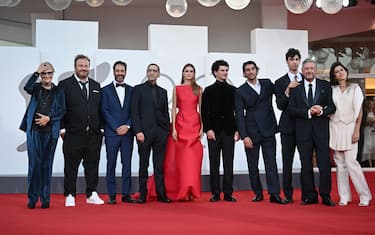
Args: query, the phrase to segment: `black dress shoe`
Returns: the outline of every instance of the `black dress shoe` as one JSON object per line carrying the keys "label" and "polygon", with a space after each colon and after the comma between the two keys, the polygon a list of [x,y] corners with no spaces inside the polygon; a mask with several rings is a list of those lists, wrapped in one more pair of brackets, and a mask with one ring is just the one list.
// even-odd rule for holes
{"label": "black dress shoe", "polygon": [[167,203],[171,203],[171,200],[169,198],[163,197],[165,198],[159,198],[158,201],[160,202]]}
{"label": "black dress shoe", "polygon": [[211,202],[216,202],[220,200],[220,196],[218,194],[214,194],[214,196],[213,194],[209,200]]}
{"label": "black dress shoe", "polygon": [[335,204],[336,203],[332,202],[331,198],[327,197],[328,198],[323,198],[322,200],[322,204],[326,205],[327,206],[335,206]]}
{"label": "black dress shoe", "polygon": [[264,198],[262,194],[258,194],[260,195],[255,195],[255,196],[252,200],[252,202],[259,202],[263,200]]}
{"label": "black dress shoe", "polygon": [[108,203],[109,204],[111,205],[116,204],[116,197],[114,196],[109,196]]}
{"label": "black dress shoe", "polygon": [[41,208],[46,209],[50,207],[50,203],[48,202],[42,202],[41,207]]}
{"label": "black dress shoe", "polygon": [[231,195],[224,195],[224,200],[227,201],[232,202],[236,202],[237,201],[236,198],[235,198]]}
{"label": "black dress shoe", "polygon": [[136,200],[136,203],[141,204],[142,204],[146,203],[146,199],[142,198],[138,198],[140,199]]}
{"label": "black dress shoe", "polygon": [[36,207],[36,203],[35,202],[31,202],[29,201],[27,205],[27,208],[30,209],[34,209]]}
{"label": "black dress shoe", "polygon": [[270,197],[270,202],[273,203],[283,204],[287,204],[289,202],[287,202],[281,198],[279,194],[271,194]]}
{"label": "black dress shoe", "polygon": [[167,203],[171,203],[171,200],[165,196],[158,196],[157,199],[159,202]]}
{"label": "black dress shoe", "polygon": [[290,196],[286,196],[285,202],[286,201],[288,203],[293,203],[294,201],[292,197]]}
{"label": "black dress shoe", "polygon": [[301,205],[306,205],[317,204],[318,203],[318,199],[317,198],[313,199],[307,198],[303,200],[302,199]]}
{"label": "black dress shoe", "polygon": [[130,203],[134,203],[136,201],[129,195],[123,195],[122,198],[122,202]]}

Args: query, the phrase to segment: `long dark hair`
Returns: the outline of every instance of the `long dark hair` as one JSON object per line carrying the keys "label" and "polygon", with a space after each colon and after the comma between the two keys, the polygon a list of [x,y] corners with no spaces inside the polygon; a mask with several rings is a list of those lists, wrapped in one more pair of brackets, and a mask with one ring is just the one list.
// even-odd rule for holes
{"label": "long dark hair", "polygon": [[330,78],[330,84],[333,85],[338,85],[338,83],[336,79],[335,80],[335,76],[334,71],[336,67],[340,66],[347,72],[347,76],[349,76],[349,72],[347,68],[340,62],[336,61],[338,62],[335,62],[331,65],[330,70],[329,76]]}
{"label": "long dark hair", "polygon": [[[194,74],[193,80],[192,78],[191,85],[192,89],[195,96],[199,95],[200,90],[200,86],[196,83],[196,79]],[[183,74],[184,70],[188,67],[191,67],[193,70],[195,75],[196,71],[196,70],[193,64],[189,63],[188,63],[184,65],[182,71],[182,75],[181,84],[185,83],[184,82],[184,79]]]}

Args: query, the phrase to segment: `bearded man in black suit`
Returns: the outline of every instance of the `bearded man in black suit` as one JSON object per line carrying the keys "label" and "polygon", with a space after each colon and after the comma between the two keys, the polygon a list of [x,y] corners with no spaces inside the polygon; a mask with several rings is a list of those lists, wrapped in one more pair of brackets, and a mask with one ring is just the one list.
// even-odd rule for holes
{"label": "bearded man in black suit", "polygon": [[100,113],[101,91],[100,84],[94,80],[88,77],[90,65],[90,59],[84,55],[76,55],[74,62],[75,70],[73,75],[59,83],[65,94],[66,112],[62,122],[62,126],[66,131],[64,135],[63,147],[64,159],[64,194],[66,198],[65,203],[66,207],[75,207],[76,185],[78,168],[82,160],[86,182],[86,192],[87,198],[86,203],[100,205],[105,203],[99,196],[96,189],[98,182],[98,171],[102,138]]}

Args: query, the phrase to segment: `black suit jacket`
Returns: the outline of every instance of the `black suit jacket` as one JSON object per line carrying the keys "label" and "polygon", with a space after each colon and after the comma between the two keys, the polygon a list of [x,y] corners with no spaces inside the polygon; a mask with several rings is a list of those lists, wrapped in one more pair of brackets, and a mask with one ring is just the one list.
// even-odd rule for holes
{"label": "black suit jacket", "polygon": [[168,107],[167,92],[166,90],[156,85],[155,89],[157,89],[157,96],[158,96],[156,104],[154,98],[152,91],[152,86],[150,82],[146,81],[145,83],[135,86],[132,93],[131,111],[132,127],[135,134],[142,132],[147,136],[147,134],[152,132],[156,128],[158,127],[168,132],[170,123]]}
{"label": "black suit jacket", "polygon": [[334,113],[336,109],[332,99],[332,90],[329,82],[316,78],[316,86],[313,105],[319,105],[323,107],[323,114],[320,116],[312,116],[311,120],[308,117],[308,111],[310,107],[308,103],[304,86],[303,82],[297,87],[291,91],[290,98],[287,110],[291,116],[295,118],[295,127],[297,142],[303,142],[308,141],[313,136],[318,138],[314,138],[324,143],[328,143],[329,137],[329,115]]}
{"label": "black suit jacket", "polygon": [[261,86],[261,91],[259,96],[256,91],[246,82],[236,90],[236,111],[237,127],[241,138],[250,137],[254,143],[257,143],[265,137],[273,137],[277,131],[277,124],[272,103],[272,98],[275,91],[274,84],[268,79],[258,79]]}
{"label": "black suit jacket", "polygon": [[85,134],[88,126],[90,135],[101,135],[101,116],[100,111],[101,93],[100,84],[89,77],[89,98],[84,97],[82,90],[77,80],[74,75],[62,81],[58,84],[63,88],[65,95],[66,113],[63,119],[62,124],[63,128],[65,128],[67,133],[82,135]]}
{"label": "black suit jacket", "polygon": [[202,97],[201,113],[204,131],[213,130],[216,134],[223,130],[228,135],[232,135],[236,132],[235,119],[235,90],[236,88],[226,82],[222,82],[216,81],[215,83],[205,88]]}
{"label": "black suit jacket", "polygon": [[282,111],[279,122],[279,129],[282,134],[294,134],[295,130],[295,120],[288,114],[287,109],[289,101],[289,97],[285,95],[285,91],[288,86],[290,82],[290,79],[287,73],[285,75],[276,80],[275,85],[275,89],[276,101],[278,109]]}

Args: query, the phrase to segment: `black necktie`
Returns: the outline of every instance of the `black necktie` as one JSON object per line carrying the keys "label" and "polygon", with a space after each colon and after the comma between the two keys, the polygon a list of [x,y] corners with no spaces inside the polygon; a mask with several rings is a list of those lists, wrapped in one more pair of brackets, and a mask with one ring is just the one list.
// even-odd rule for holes
{"label": "black necktie", "polygon": [[87,82],[83,82],[79,81],[82,86],[82,93],[85,98],[86,96],[86,100],[88,98],[87,95],[87,90],[86,86]]}
{"label": "black necktie", "polygon": [[294,77],[294,79],[297,83],[298,82],[298,78],[296,74]]}
{"label": "black necktie", "polygon": [[116,87],[120,87],[118,86],[123,87],[125,88],[125,83],[121,84],[120,83],[116,83]]}
{"label": "black necktie", "polygon": [[309,86],[308,93],[308,102],[311,107],[313,104],[313,97],[312,84],[311,83],[307,86]]}

